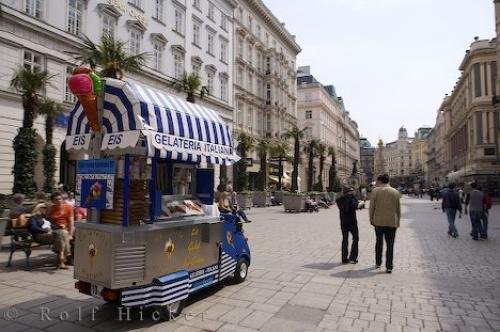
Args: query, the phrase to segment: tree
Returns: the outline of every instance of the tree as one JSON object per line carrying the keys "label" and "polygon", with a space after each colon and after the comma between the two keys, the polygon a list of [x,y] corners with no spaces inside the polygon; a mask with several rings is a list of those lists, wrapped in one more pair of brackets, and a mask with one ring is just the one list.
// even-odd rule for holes
{"label": "tree", "polygon": [[317,151],[319,144],[319,140],[315,139],[311,139],[308,143],[304,148],[304,154],[305,152],[308,156],[308,161],[307,182],[307,191],[312,191],[313,187],[313,177],[314,159],[317,155]]}
{"label": "tree", "polygon": [[145,52],[134,55],[129,55],[127,49],[127,43],[119,40],[115,40],[114,37],[104,33],[100,40],[100,44],[98,46],[86,36],[84,38],[84,45],[79,51],[80,55],[76,58],[88,64],[94,69],[96,65],[102,68],[100,75],[104,77],[108,77],[117,79],[121,79],[125,72],[138,72],[145,63],[148,53]]}
{"label": "tree", "polygon": [[283,167],[282,162],[288,160],[289,158],[288,156],[290,151],[290,147],[288,141],[284,140],[276,140],[272,146],[271,145],[270,153],[272,157],[277,158],[278,158],[278,170],[279,168],[278,177],[278,184],[277,189],[278,191],[282,189],[282,183]]}
{"label": "tree", "polygon": [[290,139],[291,137],[294,141],[294,156],[293,163],[292,180],[291,191],[298,191],[298,166],[300,162],[300,142],[304,137],[304,133],[307,128],[300,129],[296,126],[294,126],[284,133],[282,137],[285,139]]}
{"label": "tree", "polygon": [[253,137],[243,132],[238,135],[238,141],[239,143],[238,148],[240,155],[241,159],[235,164],[236,170],[236,190],[240,191],[244,191],[248,189],[247,156],[253,149],[255,145],[255,141]]}
{"label": "tree", "polygon": [[34,180],[34,170],[37,157],[37,152],[35,148],[36,131],[33,126],[39,104],[39,92],[43,90],[49,82],[52,77],[45,71],[32,71],[24,67],[20,67],[14,74],[9,85],[22,94],[23,118],[22,127],[18,129],[18,133],[14,139],[13,145],[15,156],[13,172],[14,176],[13,192],[25,194],[29,196],[33,195],[37,189]]}
{"label": "tree", "polygon": [[332,192],[337,192],[341,190],[340,183],[340,182],[337,176],[336,165],[336,154],[335,149],[333,146],[329,146],[328,149],[328,156],[331,156],[331,165],[329,169],[329,180],[328,191]]}
{"label": "tree", "polygon": [[209,93],[208,89],[204,86],[202,84],[201,78],[198,74],[193,72],[194,73],[188,74],[185,73],[181,79],[176,79],[172,82],[172,86],[179,92],[183,92],[187,94],[187,98],[186,99],[188,102],[195,103],[195,96],[198,94],[200,98],[202,98]]}
{"label": "tree", "polygon": [[62,105],[50,99],[46,99],[41,102],[38,110],[39,114],[45,116],[45,127],[46,141],[42,152],[43,156],[43,171],[45,179],[43,189],[46,192],[52,192],[55,185],[54,177],[56,166],[56,149],[53,143],[53,137],[54,123],[57,116],[65,112]]}
{"label": "tree", "polygon": [[260,162],[260,167],[258,181],[258,185],[257,189],[261,191],[265,190],[267,186],[267,178],[268,174],[267,159],[270,149],[271,143],[270,139],[266,138],[259,138],[257,141],[257,147],[256,145],[257,154],[259,158]]}
{"label": "tree", "polygon": [[317,155],[319,158],[319,168],[318,181],[316,184],[315,190],[318,191],[323,191],[323,178],[324,162],[326,158],[327,148],[324,144],[320,143],[317,148]]}

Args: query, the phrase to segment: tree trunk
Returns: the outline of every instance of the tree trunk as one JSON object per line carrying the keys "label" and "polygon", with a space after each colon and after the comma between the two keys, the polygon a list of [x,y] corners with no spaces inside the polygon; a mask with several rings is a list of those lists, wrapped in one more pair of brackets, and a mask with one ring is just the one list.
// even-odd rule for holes
{"label": "tree trunk", "polygon": [[323,189],[323,180],[322,182],[323,176],[324,163],[325,157],[323,156],[321,156],[319,162],[319,169],[318,182],[320,185],[321,189]]}
{"label": "tree trunk", "polygon": [[195,102],[195,97],[194,93],[188,93],[187,96],[186,100],[189,102],[194,104]]}
{"label": "tree trunk", "polygon": [[300,138],[296,137],[294,143],[294,157],[293,166],[292,179],[292,183],[291,190],[294,191],[298,191],[298,167],[300,155],[300,144],[299,139]]}
{"label": "tree trunk", "polygon": [[26,128],[32,128],[34,124],[35,112],[36,96],[34,95],[25,94],[22,98],[22,102],[24,111],[23,118],[23,127]]}
{"label": "tree trunk", "polygon": [[282,156],[279,156],[278,165],[278,184],[277,189],[279,192],[282,188]]}
{"label": "tree trunk", "polygon": [[307,187],[307,191],[312,191],[313,177],[313,170],[314,156],[314,152],[311,146],[309,153],[308,164],[308,172]]}

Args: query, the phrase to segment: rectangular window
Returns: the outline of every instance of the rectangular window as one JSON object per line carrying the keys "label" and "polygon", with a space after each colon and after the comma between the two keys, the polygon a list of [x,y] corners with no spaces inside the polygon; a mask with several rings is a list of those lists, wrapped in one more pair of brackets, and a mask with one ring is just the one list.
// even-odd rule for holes
{"label": "rectangular window", "polygon": [[200,46],[200,30],[201,28],[199,23],[194,21],[193,22],[193,44],[197,46]]}
{"label": "rectangular window", "polygon": [[312,119],[312,110],[306,110],[305,115],[305,119]]}
{"label": "rectangular window", "polygon": [[225,14],[221,13],[221,28],[225,31],[227,31],[227,18]]}
{"label": "rectangular window", "polygon": [[253,19],[251,15],[249,13],[248,18],[248,28],[252,33],[253,27]]}
{"label": "rectangular window", "polygon": [[26,0],[25,7],[25,13],[31,16],[38,18],[42,18],[43,14],[43,10],[44,2],[43,0]]}
{"label": "rectangular window", "polygon": [[39,72],[43,70],[43,59],[42,55],[26,50],[25,49],[23,56],[23,64],[24,68],[31,70],[33,72]]}
{"label": "rectangular window", "polygon": [[134,6],[142,9],[142,0],[129,0],[128,3],[133,5]]}
{"label": "rectangular window", "polygon": [[482,114],[481,112],[477,112],[475,113],[476,121],[476,144],[483,144],[483,127]]}
{"label": "rectangular window", "polygon": [[248,44],[248,46],[247,59],[250,64],[252,64],[253,60],[253,49],[251,44]]}
{"label": "rectangular window", "polygon": [[259,42],[261,38],[261,26],[259,25],[257,25],[257,30],[256,35],[258,40],[259,38]]}
{"label": "rectangular window", "polygon": [[243,23],[243,10],[240,6],[240,8],[238,8],[238,12],[237,17],[240,23]]}
{"label": "rectangular window", "polygon": [[130,31],[129,50],[131,55],[136,55],[140,53],[141,52],[141,48],[142,34],[139,30],[132,28],[131,27]]}
{"label": "rectangular window", "polygon": [[208,73],[207,76],[207,88],[210,95],[213,95],[214,89],[214,74],[212,73]]}
{"label": "rectangular window", "polygon": [[253,108],[249,105],[247,109],[247,121],[246,119],[248,129],[252,130],[253,126]]}
{"label": "rectangular window", "polygon": [[484,155],[486,156],[490,156],[495,155],[495,148],[485,148],[484,151]]}
{"label": "rectangular window", "polygon": [[200,64],[196,62],[192,62],[192,72],[197,74],[199,77],[200,73],[201,66]]}
{"label": "rectangular window", "polygon": [[215,18],[215,7],[213,3],[209,2],[208,5],[208,17],[212,20],[216,19]]}
{"label": "rectangular window", "polygon": [[244,108],[243,102],[239,101],[238,100],[237,107],[236,122],[241,125],[242,125],[243,121],[243,106]]}
{"label": "rectangular window", "polygon": [[155,0],[155,8],[153,17],[159,21],[161,22],[163,21],[163,17],[164,5],[163,0]]}
{"label": "rectangular window", "polygon": [[229,62],[228,61],[228,44],[226,41],[222,40],[221,41],[221,45],[220,52],[221,52],[220,56],[220,60],[225,63]]}
{"label": "rectangular window", "polygon": [[248,91],[252,93],[254,92],[253,89],[253,77],[251,73],[248,73]]}
{"label": "rectangular window", "polygon": [[161,70],[162,54],[163,47],[162,43],[158,42],[154,42],[153,45],[153,68],[159,71]]}
{"label": "rectangular window", "polygon": [[266,89],[266,100],[270,102],[271,100],[271,85],[269,84],[267,84]]}
{"label": "rectangular window", "polygon": [[225,78],[221,78],[220,81],[221,95],[221,99],[224,101],[228,101],[228,86],[227,79]]}
{"label": "rectangular window", "polygon": [[103,35],[107,35],[111,37],[114,37],[114,33],[116,24],[116,19],[113,17],[109,15],[105,14],[103,14],[102,19],[102,33]]}
{"label": "rectangular window", "polygon": [[174,52],[174,77],[178,79],[181,79],[184,74],[184,58],[182,54],[178,52]]}
{"label": "rectangular window", "polygon": [[474,89],[475,93],[474,96],[476,97],[480,97],[481,95],[481,88],[480,69],[480,63],[476,63],[473,65],[474,85]]}
{"label": "rectangular window", "polygon": [[74,68],[75,67],[67,65],[69,66],[66,66],[66,72],[64,90],[64,101],[73,103],[74,102],[76,101],[76,97],[73,94],[69,88],[68,83],[68,81],[71,76],[74,69]]}
{"label": "rectangular window", "polygon": [[207,39],[207,52],[212,55],[214,55],[214,33],[209,31],[208,30]]}
{"label": "rectangular window", "polygon": [[193,7],[194,7],[200,10],[200,0],[193,0]]}
{"label": "rectangular window", "polygon": [[257,85],[257,93],[258,97],[262,98],[263,96],[262,90],[263,86],[262,84],[262,80],[259,79],[258,78],[256,83]]}
{"label": "rectangular window", "polygon": [[244,48],[243,44],[243,40],[240,36],[238,39],[238,56],[242,58],[243,58]]}
{"label": "rectangular window", "polygon": [[68,3],[67,26],[67,32],[77,35],[81,34],[82,24],[82,18],[84,5],[82,0],[69,0]]}
{"label": "rectangular window", "polygon": [[174,31],[175,31],[183,35],[184,31],[184,12],[181,10],[177,8],[175,10],[175,22]]}

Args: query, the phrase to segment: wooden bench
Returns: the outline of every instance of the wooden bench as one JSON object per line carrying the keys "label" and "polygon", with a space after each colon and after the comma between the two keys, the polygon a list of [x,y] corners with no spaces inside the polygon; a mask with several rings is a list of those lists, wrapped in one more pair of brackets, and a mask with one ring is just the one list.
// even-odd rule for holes
{"label": "wooden bench", "polygon": [[28,232],[27,226],[24,220],[20,221],[21,217],[17,219],[12,219],[11,224],[7,226],[7,230],[6,232],[10,237],[10,252],[8,261],[6,267],[12,267],[12,258],[15,251],[21,250],[25,253],[26,257],[25,262],[25,270],[31,270],[30,257],[31,253],[34,248],[46,245],[50,246],[54,243],[53,238],[45,242],[37,242],[32,234]]}

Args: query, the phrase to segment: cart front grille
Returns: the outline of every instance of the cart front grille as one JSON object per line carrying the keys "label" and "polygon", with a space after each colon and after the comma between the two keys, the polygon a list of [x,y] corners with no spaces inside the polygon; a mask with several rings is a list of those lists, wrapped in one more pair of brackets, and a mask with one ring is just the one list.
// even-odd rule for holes
{"label": "cart front grille", "polygon": [[133,281],[141,281],[144,279],[146,254],[146,245],[144,245],[121,247],[114,247],[114,282],[119,283]]}

